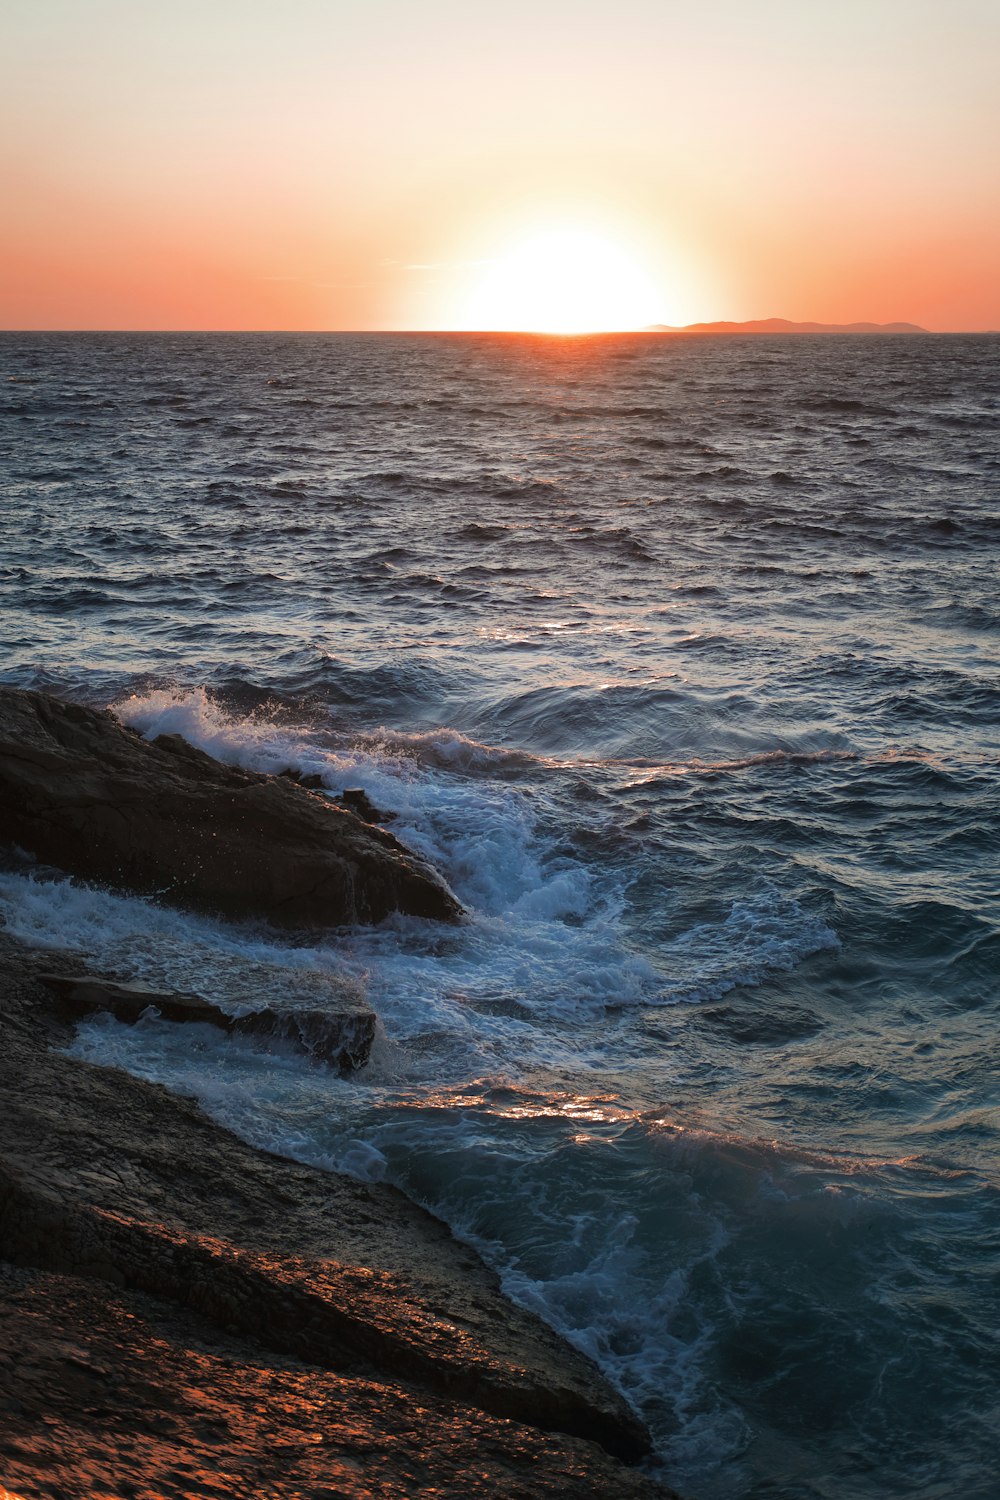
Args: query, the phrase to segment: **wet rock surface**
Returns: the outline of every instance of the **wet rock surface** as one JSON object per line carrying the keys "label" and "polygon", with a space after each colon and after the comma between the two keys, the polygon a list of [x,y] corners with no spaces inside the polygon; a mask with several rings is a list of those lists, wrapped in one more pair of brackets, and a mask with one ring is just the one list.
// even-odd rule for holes
{"label": "wet rock surface", "polygon": [[78,876],[232,917],[258,916],[283,927],[377,922],[393,911],[453,921],[461,908],[440,877],[385,830],[279,776],[269,777],[223,765],[176,736],[166,734],[150,745],[107,712],[97,712],[38,693],[0,687],[0,836],[42,861]]}
{"label": "wet rock surface", "polygon": [[631,1473],[586,1441],[543,1433],[528,1425],[493,1418],[463,1403],[391,1382],[342,1374],[263,1354],[258,1347],[141,1293],[99,1289],[91,1282],[0,1265],[0,1468],[5,1484],[26,1500],[91,1500],[98,1495],[134,1500],[187,1500],[193,1496],[237,1500],[378,1500],[427,1495],[463,1500],[590,1497],[594,1500],[649,1500],[659,1492],[643,1475]]}
{"label": "wet rock surface", "polygon": [[368,824],[381,824],[394,819],[395,814],[377,808],[362,788],[346,788],[334,800],[352,812]]}
{"label": "wet rock surface", "polygon": [[496,1277],[438,1222],[394,1190],[315,1171],[247,1147],[203,1116],[193,1103],[119,1072],[87,1064],[52,1050],[71,1035],[54,993],[41,979],[53,956],[19,948],[0,932],[0,1261],[8,1263],[0,1282],[0,1476],[27,1500],[100,1494],[308,1497],[402,1495],[654,1497],[668,1492],[620,1461],[638,1461],[648,1449],[647,1433],[590,1363],[500,1294]]}

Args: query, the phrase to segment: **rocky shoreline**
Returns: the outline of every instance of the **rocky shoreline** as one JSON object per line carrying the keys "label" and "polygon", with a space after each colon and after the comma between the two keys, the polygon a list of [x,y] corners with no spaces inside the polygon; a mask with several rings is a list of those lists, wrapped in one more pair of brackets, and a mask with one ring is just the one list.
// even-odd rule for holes
{"label": "rocky shoreline", "polygon": [[259,917],[281,927],[326,926],[379,921],[394,910],[443,921],[456,921],[462,909],[440,876],[383,829],[372,825],[352,810],[280,776],[267,776],[222,764],[175,735],[162,735],[151,743],[113,717],[39,693],[0,687],[0,836],[38,859],[73,875],[231,918]]}
{"label": "rocky shoreline", "polygon": [[[648,1434],[594,1367],[530,1314],[504,1300],[494,1274],[438,1221],[391,1188],[323,1173],[248,1147],[164,1088],[65,1055],[74,1013],[66,998],[96,982],[62,954],[55,984],[52,955],[22,947],[0,932],[0,1089],[3,1101],[0,1191],[0,1484],[25,1500],[90,1500],[91,1496],[302,1500],[405,1495],[655,1497],[671,1493],[634,1467],[649,1454]],[[355,873],[378,858],[375,901],[434,900],[447,920],[459,911],[446,887],[381,831],[285,782],[279,796],[303,799],[318,864],[329,874],[323,898],[346,891],[360,912],[369,901]],[[0,691],[0,837],[50,861],[58,821],[96,806],[99,828],[122,823],[106,812],[110,772],[95,749],[88,770],[94,800],[74,799],[61,787],[44,803],[45,761],[64,755],[36,736],[19,749],[4,712],[12,695]],[[170,805],[176,843],[184,804],[239,807],[229,847],[248,847],[277,777],[225,782],[208,756],[145,744],[124,730],[131,786],[148,752],[177,791],[174,760],[207,772],[215,790],[183,789]],[[112,719],[17,693],[17,723],[54,724],[84,737],[119,732]],[[32,850],[30,819],[10,820],[27,779],[49,811],[35,819],[51,842]],[[218,910],[203,871],[189,866],[178,894]],[[315,829],[342,828],[353,853],[326,849]],[[106,866],[122,858],[120,841],[87,857]],[[386,885],[385,868],[406,871],[396,886]],[[164,809],[142,816],[146,831]]]}

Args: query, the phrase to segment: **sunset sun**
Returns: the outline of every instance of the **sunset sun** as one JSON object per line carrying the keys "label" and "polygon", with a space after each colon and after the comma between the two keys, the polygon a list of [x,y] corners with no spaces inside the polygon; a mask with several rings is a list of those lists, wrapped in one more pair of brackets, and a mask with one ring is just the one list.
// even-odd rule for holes
{"label": "sunset sun", "polygon": [[655,321],[659,313],[660,293],[640,262],[619,244],[593,231],[571,228],[543,230],[517,241],[482,268],[463,309],[463,321],[470,328],[567,334],[638,329]]}

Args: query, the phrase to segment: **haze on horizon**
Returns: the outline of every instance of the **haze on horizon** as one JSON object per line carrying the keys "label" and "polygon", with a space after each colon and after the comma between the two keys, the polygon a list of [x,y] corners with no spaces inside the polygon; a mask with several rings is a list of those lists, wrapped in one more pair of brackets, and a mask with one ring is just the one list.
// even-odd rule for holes
{"label": "haze on horizon", "polygon": [[0,177],[5,223],[0,249],[0,327],[50,329],[441,329],[483,326],[545,326],[546,274],[556,295],[574,275],[580,290],[556,321],[571,331],[593,286],[595,327],[779,317],[828,323],[909,321],[936,330],[1000,328],[999,7],[991,0],[845,0],[835,8],[781,0],[708,0],[698,8],[665,0],[515,0],[473,7],[459,0],[287,0],[281,9],[261,1],[7,0],[0,26]]}

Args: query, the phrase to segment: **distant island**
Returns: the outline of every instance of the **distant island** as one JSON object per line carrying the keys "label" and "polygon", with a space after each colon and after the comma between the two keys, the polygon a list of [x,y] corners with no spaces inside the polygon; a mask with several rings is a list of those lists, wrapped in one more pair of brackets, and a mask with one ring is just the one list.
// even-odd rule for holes
{"label": "distant island", "polygon": [[856,334],[880,333],[901,334],[923,334],[929,331],[919,326],[904,322],[881,324],[862,322],[843,324],[830,324],[814,322],[794,322],[780,317],[741,322],[725,321],[695,323],[679,327],[662,324],[651,325],[644,331],[653,332],[691,334]]}

